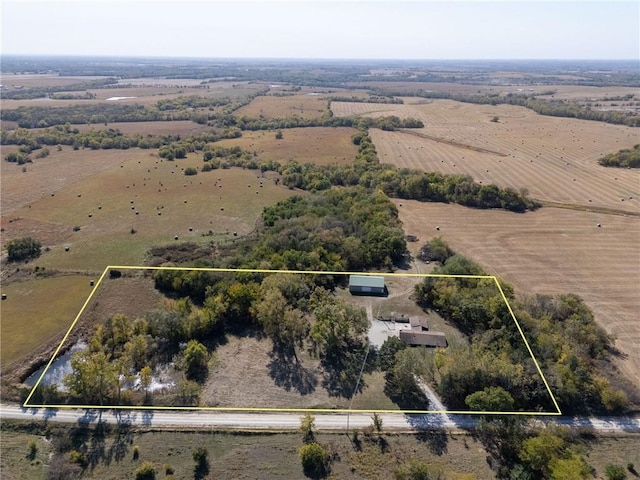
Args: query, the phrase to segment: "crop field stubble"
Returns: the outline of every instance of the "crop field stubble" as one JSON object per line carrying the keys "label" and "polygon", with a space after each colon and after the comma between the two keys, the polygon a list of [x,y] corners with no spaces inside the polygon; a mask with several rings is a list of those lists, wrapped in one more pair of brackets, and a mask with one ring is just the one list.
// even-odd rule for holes
{"label": "crop field stubble", "polygon": [[[477,261],[490,273],[511,283],[519,294],[548,294],[575,293],[582,297],[593,311],[597,322],[609,333],[616,336],[616,346],[624,355],[615,359],[625,377],[640,386],[640,327],[638,323],[640,308],[640,220],[635,217],[623,216],[545,207],[535,212],[519,214],[496,210],[478,210],[457,206],[394,199],[406,232],[426,240],[439,235],[456,251]],[[414,256],[421,243],[412,248]]]}
{"label": "crop field stubble", "polygon": [[291,116],[296,115],[303,118],[318,118],[328,112],[326,95],[323,95],[316,92],[308,92],[306,93],[298,93],[290,95],[273,95],[259,96],[255,98],[247,105],[236,111],[236,115],[240,117],[244,116],[255,117],[263,116],[267,118],[274,118]]}
{"label": "crop field stubble", "polygon": [[301,164],[312,163],[322,165],[351,163],[357,153],[357,147],[352,143],[351,138],[358,130],[347,127],[310,127],[308,128],[295,128],[283,130],[283,139],[275,139],[275,132],[267,131],[243,132],[243,136],[236,139],[227,139],[216,142],[215,146],[229,147],[238,146],[244,149],[257,154],[256,160],[261,161],[275,160],[283,164],[290,160],[294,160]]}

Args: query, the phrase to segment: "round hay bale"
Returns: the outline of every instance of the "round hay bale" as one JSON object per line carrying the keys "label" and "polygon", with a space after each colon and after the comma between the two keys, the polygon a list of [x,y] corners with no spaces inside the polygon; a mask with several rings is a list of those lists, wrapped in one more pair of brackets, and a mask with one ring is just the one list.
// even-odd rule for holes
{"label": "round hay bale", "polygon": [[1,295],[1,299],[4,300],[8,299],[7,298],[7,294],[2,293],[4,294]]}
{"label": "round hay bale", "polygon": [[64,248],[67,253],[70,249],[70,247],[69,246],[65,246]]}
{"label": "round hay bale", "polygon": [[91,280],[90,282],[90,286],[94,286],[95,284],[94,280]]}
{"label": "round hay bale", "polygon": [[178,240],[179,238],[178,234],[177,236],[176,234],[174,237],[174,240]]}

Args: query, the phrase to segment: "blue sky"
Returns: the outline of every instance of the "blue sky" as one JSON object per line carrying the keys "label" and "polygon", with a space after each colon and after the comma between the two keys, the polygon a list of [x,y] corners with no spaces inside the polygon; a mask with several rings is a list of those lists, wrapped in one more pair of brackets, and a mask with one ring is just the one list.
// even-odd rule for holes
{"label": "blue sky", "polygon": [[292,58],[492,59],[640,59],[640,1],[521,1],[517,0],[487,1],[334,1],[330,0],[250,1],[135,1],[117,0],[105,1],[83,0],[61,2],[53,0],[2,0],[2,54],[36,54],[207,57]]}

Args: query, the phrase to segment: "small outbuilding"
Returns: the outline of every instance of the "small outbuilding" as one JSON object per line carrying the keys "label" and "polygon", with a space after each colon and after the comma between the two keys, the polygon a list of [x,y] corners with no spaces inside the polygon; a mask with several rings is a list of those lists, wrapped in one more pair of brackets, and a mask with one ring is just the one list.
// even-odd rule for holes
{"label": "small outbuilding", "polygon": [[417,331],[413,329],[404,329],[399,332],[399,337],[409,345],[414,346],[441,347],[447,347],[447,341],[444,333],[432,331]]}
{"label": "small outbuilding", "polygon": [[411,328],[414,332],[420,332],[428,330],[428,322],[426,317],[418,316],[411,316],[409,321]]}
{"label": "small outbuilding", "polygon": [[352,295],[386,296],[388,292],[385,284],[384,277],[380,276],[350,275],[349,280],[349,290]]}

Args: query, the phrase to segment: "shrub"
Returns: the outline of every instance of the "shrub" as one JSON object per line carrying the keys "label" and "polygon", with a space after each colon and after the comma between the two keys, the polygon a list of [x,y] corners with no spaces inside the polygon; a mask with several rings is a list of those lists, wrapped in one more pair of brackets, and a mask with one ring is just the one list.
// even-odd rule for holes
{"label": "shrub", "polygon": [[141,466],[136,469],[135,474],[135,480],[154,480],[156,475],[155,468],[154,464],[145,460]]}
{"label": "shrub", "polygon": [[621,465],[610,464],[605,467],[605,475],[608,480],[626,480],[626,474],[624,469]]}
{"label": "shrub", "polygon": [[36,456],[37,452],[37,444],[35,440],[30,440],[29,444],[28,445],[28,451],[27,458],[30,460],[34,460]]}
{"label": "shrub", "polygon": [[22,237],[24,238],[15,239],[8,242],[6,246],[8,255],[8,261],[20,261],[38,257],[41,253],[41,243],[31,237]]}
{"label": "shrub", "polygon": [[186,167],[184,171],[184,175],[189,176],[197,175],[198,172],[196,168],[192,167]]}
{"label": "shrub", "polygon": [[133,454],[132,452],[133,458],[133,460],[138,460],[139,458],[140,453],[139,446],[135,445],[133,448]]}
{"label": "shrub", "polygon": [[300,448],[299,453],[305,475],[312,478],[320,478],[328,475],[330,464],[329,465],[330,456],[325,447],[315,442],[304,445]]}

